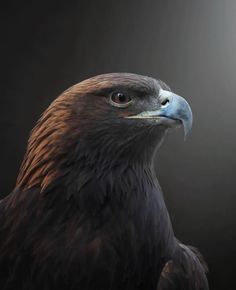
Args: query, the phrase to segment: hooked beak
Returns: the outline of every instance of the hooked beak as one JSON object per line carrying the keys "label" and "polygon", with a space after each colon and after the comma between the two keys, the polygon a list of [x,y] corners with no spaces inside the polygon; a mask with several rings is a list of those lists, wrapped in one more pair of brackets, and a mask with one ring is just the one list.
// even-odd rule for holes
{"label": "hooked beak", "polygon": [[168,91],[160,89],[159,98],[160,106],[157,110],[147,111],[141,112],[140,114],[133,116],[129,116],[125,118],[134,119],[150,119],[154,120],[159,124],[163,124],[169,126],[167,127],[172,127],[181,124],[183,125],[185,138],[191,129],[193,120],[192,116],[192,112],[190,107],[186,100],[180,96]]}

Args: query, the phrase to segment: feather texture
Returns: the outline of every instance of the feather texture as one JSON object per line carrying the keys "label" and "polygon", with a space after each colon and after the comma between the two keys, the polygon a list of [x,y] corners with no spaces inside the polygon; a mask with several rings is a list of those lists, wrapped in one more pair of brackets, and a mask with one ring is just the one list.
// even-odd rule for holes
{"label": "feather texture", "polygon": [[[31,133],[26,153],[20,170],[15,189],[0,204],[0,284],[2,290],[79,290],[88,290],[92,289],[103,290],[152,290],[156,289],[161,272],[161,278],[158,290],[173,289],[171,284],[187,285],[185,289],[200,290],[207,289],[204,268],[199,261],[198,252],[179,243],[175,238],[161,190],[154,171],[153,158],[167,131],[167,127],[151,122],[128,120],[123,117],[151,108],[158,99],[158,93],[161,87],[169,88],[164,84],[148,77],[131,74],[109,74],[95,77],[80,83],[67,90],[52,103],[42,116]],[[134,99],[133,106],[124,110],[111,106],[108,101],[110,93],[118,90],[130,95]]]}

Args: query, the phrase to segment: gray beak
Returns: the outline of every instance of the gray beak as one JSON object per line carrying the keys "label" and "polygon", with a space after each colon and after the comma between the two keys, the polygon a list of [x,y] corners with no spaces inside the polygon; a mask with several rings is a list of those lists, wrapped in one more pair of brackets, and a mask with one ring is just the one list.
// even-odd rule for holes
{"label": "gray beak", "polygon": [[190,132],[192,125],[193,118],[191,109],[189,105],[185,99],[180,96],[173,93],[169,91],[166,91],[161,89],[159,95],[159,101],[160,105],[157,110],[149,111],[145,111],[137,115],[128,117],[126,118],[141,119],[151,119],[156,120],[157,124],[164,124],[170,127],[172,127],[181,123],[183,125],[185,136]]}

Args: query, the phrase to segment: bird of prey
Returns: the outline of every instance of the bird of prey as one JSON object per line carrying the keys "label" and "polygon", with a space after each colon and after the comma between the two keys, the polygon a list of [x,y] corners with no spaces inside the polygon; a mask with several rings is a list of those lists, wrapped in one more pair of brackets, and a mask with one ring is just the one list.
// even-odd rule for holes
{"label": "bird of prey", "polygon": [[43,114],[32,131],[14,190],[0,202],[0,290],[164,290],[168,289],[195,290],[208,290],[205,264],[197,249],[183,245],[175,238],[168,213],[154,169],[154,157],[167,131],[171,128],[183,126],[186,135],[191,128],[192,122],[191,109],[185,99],[173,93],[165,83],[150,77],[127,73],[110,73],[96,76],[74,85],[59,96]]}

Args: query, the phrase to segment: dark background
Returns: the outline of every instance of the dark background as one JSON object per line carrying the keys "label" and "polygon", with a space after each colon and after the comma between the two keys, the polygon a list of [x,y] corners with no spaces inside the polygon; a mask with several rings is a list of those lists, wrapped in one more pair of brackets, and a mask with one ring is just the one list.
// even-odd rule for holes
{"label": "dark background", "polygon": [[1,58],[0,128],[1,132],[0,149],[0,190],[2,198],[13,189],[18,169],[24,153],[30,130],[39,116],[54,98],[71,85],[90,76],[106,72],[127,71],[157,77],[168,83],[175,92],[183,96],[190,102],[194,115],[194,124],[192,132],[187,141],[183,142],[183,132],[177,131],[170,134],[160,150],[156,163],[157,173],[164,192],[176,235],[182,241],[199,247],[208,262],[210,270],[209,277],[211,289],[235,290],[236,252],[236,209],[235,172],[236,158],[235,154],[236,142],[235,124],[236,118],[236,1],[208,0],[191,0],[107,1],[97,1],[57,1],[44,4],[40,1],[8,3],[8,7],[1,7]]}

